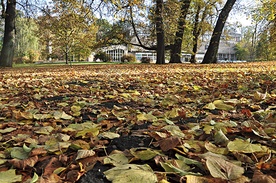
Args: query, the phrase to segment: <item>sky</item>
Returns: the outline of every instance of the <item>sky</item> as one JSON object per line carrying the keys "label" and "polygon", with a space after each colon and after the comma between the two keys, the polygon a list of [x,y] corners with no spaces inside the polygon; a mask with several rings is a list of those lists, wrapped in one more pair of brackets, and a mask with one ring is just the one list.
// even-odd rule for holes
{"label": "sky", "polygon": [[241,23],[242,26],[247,26],[251,25],[251,19],[247,14],[251,9],[252,8],[256,7],[258,3],[258,0],[238,0],[236,3],[229,16],[228,21],[232,23],[238,22]]}

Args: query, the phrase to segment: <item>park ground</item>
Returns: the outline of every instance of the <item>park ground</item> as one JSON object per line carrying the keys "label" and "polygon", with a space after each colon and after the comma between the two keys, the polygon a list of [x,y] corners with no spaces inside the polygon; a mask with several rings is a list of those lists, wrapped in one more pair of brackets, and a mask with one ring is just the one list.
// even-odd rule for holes
{"label": "park ground", "polygon": [[185,64],[168,64],[164,65],[144,64],[81,65],[65,66],[58,65],[43,67],[20,67],[0,70],[0,182],[94,182],[121,182],[158,182],[162,183],[185,182],[190,183],[209,182],[224,183],[228,182],[243,183],[247,182],[276,183],[276,62],[248,63],[199,65]]}

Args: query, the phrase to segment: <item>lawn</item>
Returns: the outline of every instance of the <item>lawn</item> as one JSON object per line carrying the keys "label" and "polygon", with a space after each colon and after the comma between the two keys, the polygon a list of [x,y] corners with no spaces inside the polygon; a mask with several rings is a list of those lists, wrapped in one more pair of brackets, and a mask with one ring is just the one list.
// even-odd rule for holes
{"label": "lawn", "polygon": [[276,178],[276,62],[198,65],[186,64],[171,64],[161,65],[145,64],[79,65],[67,66],[59,65],[43,67],[22,67],[0,70],[0,182],[94,182],[134,183],[138,182],[161,183],[185,182],[189,183],[212,182],[220,183],[233,182],[237,183],[254,182],[275,183]]}
{"label": "lawn", "polygon": [[[13,65],[14,68],[30,68],[45,67],[49,67],[62,66],[66,65],[66,62],[64,61],[57,61],[55,62],[40,62],[30,63],[14,64]],[[89,65],[106,64],[104,65],[113,64],[117,64],[114,62],[95,62],[79,61],[73,61],[75,62],[68,61],[68,65],[70,66],[83,65]]]}

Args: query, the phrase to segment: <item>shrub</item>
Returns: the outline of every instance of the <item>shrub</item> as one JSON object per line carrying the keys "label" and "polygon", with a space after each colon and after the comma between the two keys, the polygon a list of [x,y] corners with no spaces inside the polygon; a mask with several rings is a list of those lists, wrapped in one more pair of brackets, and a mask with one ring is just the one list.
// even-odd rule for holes
{"label": "shrub", "polygon": [[22,58],[21,56],[22,63],[27,64],[28,63],[32,63],[28,56],[23,56]]}
{"label": "shrub", "polygon": [[95,54],[94,59],[94,61],[98,60],[98,59],[104,62],[108,62],[112,60],[111,59],[109,55],[104,52],[100,51],[99,52]]}
{"label": "shrub", "polygon": [[150,63],[151,59],[148,57],[142,57],[141,59],[141,63]]}
{"label": "shrub", "polygon": [[121,62],[124,62],[122,63],[127,62],[132,62],[132,63],[136,61],[136,57],[132,54],[125,54],[127,55],[123,55],[121,58]]}
{"label": "shrub", "polygon": [[22,60],[21,57],[14,57],[13,59],[13,63],[18,64],[22,64]]}
{"label": "shrub", "polygon": [[22,56],[24,57],[14,57],[13,59],[13,63],[17,64],[21,64],[30,63],[30,59],[26,56]]}
{"label": "shrub", "polygon": [[34,62],[39,60],[40,54],[38,51],[34,50],[32,50],[32,49],[28,51],[29,62],[28,60],[29,63],[34,63]]}

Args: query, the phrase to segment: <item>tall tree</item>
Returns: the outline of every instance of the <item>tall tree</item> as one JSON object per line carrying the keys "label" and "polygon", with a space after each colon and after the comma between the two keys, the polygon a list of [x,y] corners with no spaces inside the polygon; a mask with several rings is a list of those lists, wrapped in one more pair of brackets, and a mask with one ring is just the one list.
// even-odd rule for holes
{"label": "tall tree", "polygon": [[276,58],[276,15],[275,10],[276,4],[276,0],[263,0],[265,1],[261,1],[261,6],[257,7],[256,11],[254,12],[253,19],[256,22],[261,22],[263,26],[261,28],[260,24],[258,28],[260,32],[258,35],[256,43],[256,53],[257,59],[266,60],[275,60]]}
{"label": "tall tree", "polygon": [[256,46],[256,52],[255,54],[258,60],[264,60],[268,61],[273,59],[274,49],[272,45],[271,47],[270,40],[270,36],[268,31],[266,30],[264,31],[263,31],[259,37],[258,44]]}
{"label": "tall tree", "polygon": [[1,50],[0,61],[0,66],[5,67],[12,67],[12,63],[13,59],[15,44],[15,27],[16,7],[16,0],[7,0],[6,4],[6,8],[5,8],[3,0],[1,0],[2,8],[2,15],[5,19],[4,36],[3,41],[3,45]]}
{"label": "tall tree", "polygon": [[[151,34],[155,35],[154,36],[144,36],[147,35],[145,30],[141,37],[141,34],[137,28],[138,27],[134,21],[134,17],[135,13],[133,11],[133,7],[131,6],[129,7],[130,17],[130,21],[132,26],[134,37],[135,35],[136,41],[134,42],[128,42],[129,44],[140,47],[146,50],[149,50],[156,51],[157,55],[156,62],[158,64],[165,64],[165,40],[164,23],[164,19],[163,15],[164,11],[164,4],[163,0],[156,0],[155,9],[153,16],[152,22],[154,22],[154,29],[149,29],[151,30]],[[152,41],[152,37],[154,37],[156,41]],[[150,44],[150,42],[152,43],[154,44]],[[137,41],[138,43],[135,42]]]}
{"label": "tall tree", "polygon": [[199,39],[200,35],[204,34],[207,30],[210,30],[211,26],[211,24],[206,21],[207,18],[212,16],[214,7],[215,3],[216,5],[216,0],[206,0],[208,1],[202,0],[196,0],[195,2],[194,0],[195,12],[193,13],[194,15],[193,26],[192,35],[193,33],[192,50],[190,62],[192,63],[196,63],[197,62],[196,57],[197,52],[199,43]]}
{"label": "tall tree", "polygon": [[[21,61],[23,57],[27,57],[31,61],[37,60],[39,56],[40,50],[39,41],[39,37],[37,36],[38,26],[33,18],[25,17],[24,15],[17,12],[16,21],[16,41],[14,57],[20,59]],[[36,58],[33,57],[36,56]]]}
{"label": "tall tree", "polygon": [[[69,56],[77,52],[76,50],[87,50],[88,47],[91,49],[96,37],[96,28],[93,23],[94,23],[94,18],[91,13],[88,7],[81,1],[70,0],[64,1],[60,0],[56,0],[54,8],[45,17],[41,17],[40,25],[42,29],[49,31],[50,35],[49,37],[51,46],[53,50],[53,52],[57,52],[61,51],[63,54],[67,65],[69,62]],[[86,51],[84,53],[88,54],[88,52]]]}
{"label": "tall tree", "polygon": [[37,18],[38,28],[38,32],[37,32],[39,39],[39,43],[41,46],[40,51],[41,49],[40,55],[41,53],[41,59],[51,61],[52,59],[52,38],[53,36],[50,29],[50,14],[49,10],[45,10],[43,15]]}
{"label": "tall tree", "polygon": [[175,35],[174,42],[172,46],[171,44],[170,57],[170,63],[181,63],[182,48],[182,44],[184,32],[185,26],[186,17],[188,13],[188,10],[190,6],[191,0],[182,0],[181,3],[181,11],[178,19],[177,28]]}
{"label": "tall tree", "polygon": [[216,63],[217,61],[217,56],[219,45],[219,44],[223,29],[229,14],[232,8],[236,1],[237,0],[227,0],[227,1],[224,6],[220,13],[210,41],[207,51],[202,62],[204,64],[212,63]]}
{"label": "tall tree", "polygon": [[181,0],[180,2],[174,1],[168,1],[164,2],[160,0],[156,0],[155,11],[150,11],[154,9],[152,8],[149,12],[150,26],[156,29],[151,29],[151,35],[155,36],[155,41],[156,45],[149,46],[143,43],[141,38],[139,37],[138,32],[134,23],[133,18],[132,7],[130,7],[130,16],[132,19],[132,26],[136,37],[139,44],[133,44],[148,50],[156,50],[157,54],[157,59],[156,64],[165,64],[165,50],[171,50],[171,58],[170,63],[180,63],[181,53],[183,38],[185,27],[185,20],[187,15],[191,0]]}
{"label": "tall tree", "polygon": [[155,10],[156,18],[156,26],[157,44],[157,51],[156,49],[157,54],[157,58],[156,63],[159,64],[165,64],[165,49],[164,32],[163,15],[163,0],[156,0],[156,12]]}

